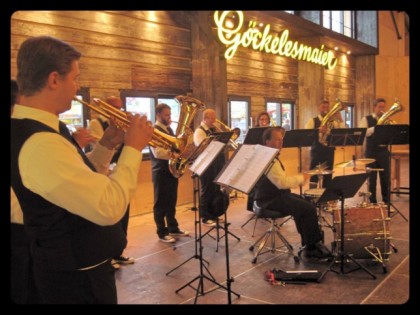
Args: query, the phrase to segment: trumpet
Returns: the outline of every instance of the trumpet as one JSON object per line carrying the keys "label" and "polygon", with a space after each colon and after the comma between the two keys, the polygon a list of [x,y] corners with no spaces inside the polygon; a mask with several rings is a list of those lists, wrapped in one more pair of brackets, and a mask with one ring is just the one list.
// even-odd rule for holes
{"label": "trumpet", "polygon": [[216,119],[216,121],[217,125],[215,125],[216,129],[221,132],[229,132],[233,131],[233,133],[230,139],[229,140],[229,144],[235,151],[238,147],[238,144],[235,142],[238,138],[239,137],[241,132],[240,128],[236,128],[238,127],[232,129],[222,122],[220,120]]}
{"label": "trumpet", "polygon": [[[126,131],[130,125],[130,122],[128,118],[126,113],[120,110],[98,98],[93,98],[93,103],[89,103],[84,101],[76,97],[72,98],[76,101],[93,110],[105,117],[109,119],[109,118],[114,117],[116,126],[122,130]],[[176,137],[168,135],[154,128],[152,139],[148,144],[153,147],[158,147],[166,149],[170,151],[172,155],[180,153],[184,144],[182,140],[176,138]]]}

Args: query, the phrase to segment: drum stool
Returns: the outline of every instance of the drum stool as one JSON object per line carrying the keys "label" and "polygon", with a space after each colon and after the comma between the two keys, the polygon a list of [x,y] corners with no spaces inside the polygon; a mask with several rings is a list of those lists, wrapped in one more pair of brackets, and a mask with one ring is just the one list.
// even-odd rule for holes
{"label": "drum stool", "polygon": [[[257,218],[265,219],[270,221],[271,225],[269,229],[248,249],[252,252],[258,243],[258,249],[253,258],[252,263],[257,263],[257,257],[270,251],[274,254],[276,251],[283,252],[289,252],[294,258],[295,262],[299,262],[299,257],[293,253],[293,248],[286,238],[281,234],[280,229],[282,225],[292,218],[291,216],[285,216],[276,211],[264,208],[259,207],[256,201],[254,201],[253,210]],[[282,241],[283,245],[279,247],[276,247],[276,236]],[[287,217],[282,223],[278,224],[276,220]],[[271,242],[269,246],[265,246],[270,237]],[[281,247],[286,247],[288,250],[281,249]],[[263,252],[264,248],[268,249]]]}

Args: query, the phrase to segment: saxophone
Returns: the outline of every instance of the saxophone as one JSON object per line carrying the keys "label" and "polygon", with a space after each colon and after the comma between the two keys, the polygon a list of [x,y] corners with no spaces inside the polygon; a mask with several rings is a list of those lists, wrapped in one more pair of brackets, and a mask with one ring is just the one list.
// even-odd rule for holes
{"label": "saxophone", "polygon": [[322,145],[326,146],[328,145],[327,138],[327,137],[330,133],[331,129],[333,129],[333,123],[336,119],[331,119],[333,115],[334,115],[345,108],[339,99],[337,99],[337,102],[323,118],[321,122],[320,127],[327,125],[328,129],[329,130],[325,133],[319,133],[319,141]]}
{"label": "saxophone", "polygon": [[389,117],[390,117],[403,109],[403,107],[400,102],[396,99],[394,103],[387,112],[383,113],[381,117],[378,120],[377,125],[388,125],[397,123],[393,120],[390,120]]}

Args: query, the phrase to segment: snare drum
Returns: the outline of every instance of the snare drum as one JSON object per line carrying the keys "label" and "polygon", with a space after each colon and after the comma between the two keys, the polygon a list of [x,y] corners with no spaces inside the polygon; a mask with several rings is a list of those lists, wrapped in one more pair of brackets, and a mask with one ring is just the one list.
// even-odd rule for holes
{"label": "snare drum", "polygon": [[307,200],[314,202],[312,203],[317,203],[317,202],[325,190],[325,188],[318,188],[314,189],[305,190],[304,195]]}
{"label": "snare drum", "polygon": [[[377,248],[385,260],[391,253],[389,225],[390,218],[387,215],[387,208],[383,206],[374,205],[369,207],[355,207],[344,209],[345,220],[344,225],[344,252],[355,258],[365,259],[368,258],[374,258],[367,248],[375,253]],[[334,237],[336,244],[336,249],[341,248],[341,209],[334,209],[333,214],[334,222]]]}

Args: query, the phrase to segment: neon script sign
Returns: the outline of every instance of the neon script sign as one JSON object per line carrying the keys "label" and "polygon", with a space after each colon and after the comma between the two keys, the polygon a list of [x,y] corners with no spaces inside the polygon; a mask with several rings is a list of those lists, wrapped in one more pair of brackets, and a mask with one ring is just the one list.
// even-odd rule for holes
{"label": "neon script sign", "polygon": [[284,56],[299,60],[302,60],[325,66],[329,69],[333,69],[338,63],[333,51],[324,51],[324,44],[319,48],[314,48],[289,39],[289,30],[286,29],[279,34],[270,34],[270,24],[265,25],[264,29],[261,32],[256,26],[256,21],[249,21],[248,29],[242,32],[244,21],[244,15],[242,11],[233,11],[237,17],[235,26],[233,22],[229,17],[232,11],[215,11],[214,16],[214,20],[216,24],[218,37],[221,42],[227,46],[225,53],[225,58],[230,60],[234,56],[239,46],[246,47],[250,47],[255,50],[264,51],[270,54]]}

